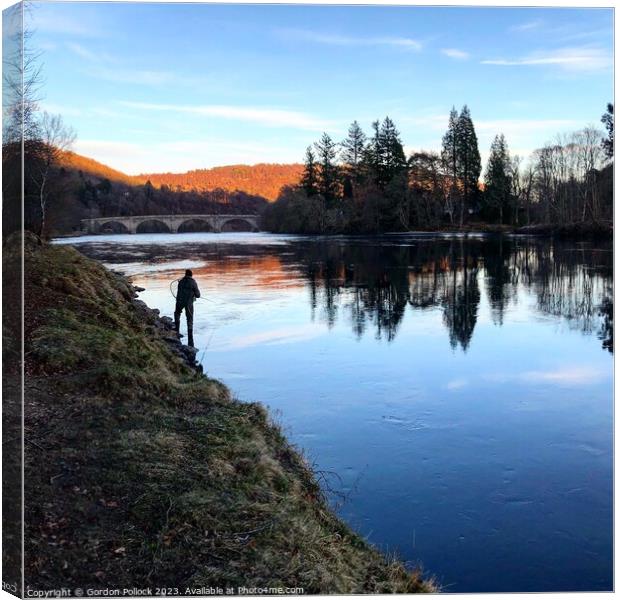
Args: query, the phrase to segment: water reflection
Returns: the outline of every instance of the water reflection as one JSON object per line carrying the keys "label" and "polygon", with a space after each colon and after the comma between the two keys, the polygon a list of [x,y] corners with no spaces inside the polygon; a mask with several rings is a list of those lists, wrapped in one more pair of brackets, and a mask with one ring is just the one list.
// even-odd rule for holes
{"label": "water reflection", "polygon": [[563,319],[572,328],[587,334],[597,333],[605,350],[613,352],[613,254],[611,244],[551,242],[534,238],[497,236],[425,238],[398,235],[373,238],[290,238],[267,244],[261,237],[255,246],[245,239],[239,244],[234,237],[222,244],[194,242],[190,235],[187,242],[162,246],[133,236],[131,244],[93,241],[81,244],[82,250],[90,256],[115,264],[130,273],[133,262],[141,273],[153,269],[155,277],[168,277],[168,273],[157,273],[159,263],[165,263],[166,271],[182,264],[186,269],[188,256],[199,277],[224,284],[229,276],[236,280],[246,277],[248,285],[270,288],[297,286],[302,280],[308,288],[311,320],[325,323],[331,329],[339,319],[347,320],[358,339],[371,331],[377,339],[393,342],[408,308],[415,311],[441,310],[451,347],[467,351],[474,337],[481,301],[487,301],[492,321],[499,326],[503,324],[506,311],[524,301],[519,295],[520,289],[535,299],[535,308],[540,314]]}
{"label": "water reflection", "polygon": [[362,242],[342,244],[325,243],[299,244],[295,253],[284,258],[304,265],[313,319],[319,317],[332,327],[340,315],[350,321],[353,331],[361,338],[370,327],[379,339],[394,340],[407,307],[417,310],[441,307],[451,346],[466,351],[474,335],[483,286],[495,325],[502,325],[506,308],[518,302],[518,293],[520,286],[535,296],[537,309],[543,314],[565,319],[570,326],[588,334],[597,330],[606,349],[613,351],[612,252],[610,247],[550,243],[529,239],[487,238],[483,240],[454,239],[406,245],[394,242],[373,246]]}

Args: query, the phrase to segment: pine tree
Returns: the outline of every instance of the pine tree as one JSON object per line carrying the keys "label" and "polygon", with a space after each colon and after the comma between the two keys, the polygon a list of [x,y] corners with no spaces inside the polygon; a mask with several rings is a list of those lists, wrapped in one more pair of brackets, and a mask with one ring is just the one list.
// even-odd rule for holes
{"label": "pine tree", "polygon": [[407,162],[399,132],[396,128],[394,123],[388,116],[383,121],[379,134],[380,158],[380,183],[385,186],[392,181],[396,176],[403,173],[407,167]]}
{"label": "pine tree", "polygon": [[459,178],[462,183],[463,192],[462,199],[460,203],[460,225],[463,226],[464,214],[464,209],[474,207],[478,194],[478,181],[481,171],[481,162],[476,133],[469,109],[465,104],[458,119],[456,136],[457,158],[457,169]]}
{"label": "pine tree", "polygon": [[511,161],[504,134],[496,135],[491,146],[489,158],[485,175],[485,204],[492,210],[498,212],[499,220],[499,224],[503,223],[504,209],[509,208],[511,195]]}
{"label": "pine tree", "polygon": [[450,112],[448,128],[442,139],[442,150],[441,155],[446,175],[451,179],[449,196],[447,209],[452,220],[454,209],[460,201],[461,193],[459,187],[458,152],[459,116],[454,106]]}
{"label": "pine tree", "polygon": [[318,182],[319,193],[323,196],[328,204],[333,202],[338,197],[339,181],[339,169],[335,162],[337,154],[337,150],[336,145],[328,134],[324,133],[319,142],[315,143],[315,147],[320,167]]}
{"label": "pine tree", "polygon": [[364,175],[370,180],[378,185],[380,177],[381,157],[382,150],[381,147],[380,122],[377,120],[372,123],[373,134],[363,151],[362,160],[362,167]]}
{"label": "pine tree", "polygon": [[343,149],[342,158],[345,168],[346,175],[350,177],[352,181],[359,183],[361,179],[362,173],[361,165],[363,158],[364,149],[366,144],[367,138],[357,121],[354,121],[349,128],[347,138],[341,144]]}
{"label": "pine tree", "polygon": [[315,156],[312,150],[311,146],[307,146],[304,164],[304,169],[300,184],[308,197],[315,196],[318,192],[318,183],[317,166]]}

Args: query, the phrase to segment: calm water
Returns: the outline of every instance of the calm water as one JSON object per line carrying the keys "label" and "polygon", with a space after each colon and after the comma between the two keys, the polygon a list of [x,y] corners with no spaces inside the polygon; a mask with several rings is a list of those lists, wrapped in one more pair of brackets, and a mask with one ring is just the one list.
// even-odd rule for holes
{"label": "calm water", "polygon": [[133,276],[135,284],[147,288],[140,298],[170,316],[175,304],[168,285],[190,266],[207,299],[196,304],[195,339],[206,373],[227,383],[240,399],[268,404],[289,435],[320,471],[338,511],[354,528],[384,550],[396,551],[407,561],[419,562],[450,591],[610,590],[612,586],[612,246],[516,238],[403,235],[374,238],[309,238],[237,233],[90,237],[73,240],[83,252]]}

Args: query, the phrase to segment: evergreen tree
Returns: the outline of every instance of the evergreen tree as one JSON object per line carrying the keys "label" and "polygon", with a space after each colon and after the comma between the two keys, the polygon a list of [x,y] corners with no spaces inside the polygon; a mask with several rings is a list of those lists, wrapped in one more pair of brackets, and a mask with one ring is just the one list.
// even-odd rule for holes
{"label": "evergreen tree", "polygon": [[304,169],[300,183],[302,188],[308,197],[315,196],[318,192],[318,180],[316,159],[311,147],[312,146],[307,146],[304,164]]}
{"label": "evergreen tree", "polygon": [[370,180],[378,185],[380,178],[381,156],[381,145],[380,122],[377,120],[372,123],[373,134],[363,151],[362,162],[362,167],[364,175]]}
{"label": "evergreen tree", "polygon": [[345,172],[355,184],[360,182],[362,173],[361,165],[363,158],[364,149],[366,144],[367,138],[357,121],[354,121],[349,128],[347,138],[341,144],[343,149],[342,158],[345,168]]}
{"label": "evergreen tree", "polygon": [[442,150],[441,155],[445,173],[450,179],[450,189],[448,197],[448,205],[447,210],[452,221],[454,209],[460,201],[460,193],[458,177],[459,176],[458,165],[458,148],[459,116],[454,106],[450,112],[448,128],[442,139]]}
{"label": "evergreen tree", "polygon": [[339,179],[339,169],[335,162],[337,154],[337,150],[336,145],[328,134],[324,133],[319,142],[315,143],[315,147],[320,167],[318,182],[319,193],[323,196],[328,204],[333,202],[338,197]]}
{"label": "evergreen tree", "polygon": [[379,133],[380,177],[380,185],[387,185],[397,176],[403,173],[407,167],[407,162],[399,132],[396,128],[394,122],[387,116],[381,125]]}
{"label": "evergreen tree", "polygon": [[499,224],[503,223],[504,214],[504,210],[509,208],[511,196],[511,161],[504,134],[496,135],[491,146],[489,158],[485,175],[485,203],[490,212],[496,212],[499,218]]}
{"label": "evergreen tree", "polygon": [[602,116],[601,120],[608,132],[608,137],[602,140],[602,146],[608,159],[612,159],[614,155],[614,106],[612,103],[608,103],[606,113]]}
{"label": "evergreen tree", "polygon": [[463,193],[460,205],[460,225],[463,226],[464,214],[465,208],[473,208],[476,202],[478,194],[478,181],[481,171],[481,162],[476,133],[469,109],[465,104],[458,119],[456,135],[457,157],[457,167],[459,178],[462,183]]}

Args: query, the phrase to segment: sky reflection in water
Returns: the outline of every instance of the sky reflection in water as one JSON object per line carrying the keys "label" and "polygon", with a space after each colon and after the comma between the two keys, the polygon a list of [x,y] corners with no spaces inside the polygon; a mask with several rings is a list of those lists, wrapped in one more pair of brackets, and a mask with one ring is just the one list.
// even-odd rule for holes
{"label": "sky reflection in water", "polygon": [[80,250],[132,275],[136,284],[147,288],[140,297],[169,316],[175,307],[168,283],[191,267],[207,299],[196,304],[195,339],[207,373],[226,382],[240,399],[269,404],[291,438],[318,468],[338,474],[329,481],[341,514],[361,533],[385,550],[398,551],[406,560],[419,561],[451,591],[606,590],[612,586],[612,246],[517,238],[428,236],[395,236],[327,239],[259,234],[180,234],[79,238]]}

